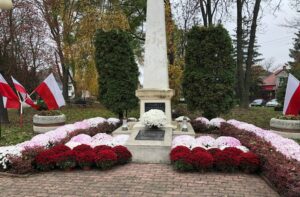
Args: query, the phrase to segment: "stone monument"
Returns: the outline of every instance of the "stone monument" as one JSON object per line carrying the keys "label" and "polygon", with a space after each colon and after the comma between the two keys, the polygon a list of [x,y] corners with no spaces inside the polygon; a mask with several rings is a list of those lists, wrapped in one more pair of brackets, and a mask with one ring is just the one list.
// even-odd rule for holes
{"label": "stone monument", "polygon": [[167,51],[166,34],[165,15],[164,0],[147,0],[147,7],[146,32],[145,54],[144,77],[144,81],[143,88],[136,91],[136,95],[140,100],[140,114],[141,116],[146,112],[152,109],[158,109],[164,111],[167,119],[167,125],[160,129],[145,129],[145,124],[134,122],[129,124],[128,129],[122,129],[122,126],[112,133],[114,136],[122,134],[131,135],[125,145],[133,155],[132,161],[140,163],[170,163],[169,154],[171,147],[173,137],[179,135],[188,135],[195,136],[194,131],[190,124],[185,128],[184,133],[180,123],[173,122],[172,125],[171,110],[171,99],[175,92],[169,88],[168,66]]}
{"label": "stone monument", "polygon": [[148,0],[147,3],[146,33],[145,54],[144,75],[144,81],[143,88],[136,91],[136,95],[140,100],[140,114],[143,114],[151,109],[159,109],[165,112],[167,119],[168,123],[171,124],[171,99],[174,95],[174,91],[169,88],[168,66],[166,33],[164,0]]}

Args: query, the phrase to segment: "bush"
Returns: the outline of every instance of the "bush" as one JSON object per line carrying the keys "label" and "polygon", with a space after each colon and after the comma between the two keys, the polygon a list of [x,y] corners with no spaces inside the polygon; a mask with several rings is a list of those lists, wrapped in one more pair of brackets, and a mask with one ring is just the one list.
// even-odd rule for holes
{"label": "bush", "polygon": [[74,154],[76,154],[76,161],[81,168],[87,167],[91,167],[94,164],[96,156],[95,152],[92,150],[86,150],[84,151],[80,150],[82,151],[78,151]]}
{"label": "bush", "polygon": [[172,154],[170,156],[171,163],[172,163],[175,170],[184,171],[192,171],[194,169],[193,166],[193,159],[194,159],[192,154],[193,153],[184,151],[182,152],[175,152]]}
{"label": "bush", "polygon": [[254,134],[244,130],[239,129],[227,123],[223,123],[221,127],[220,131],[222,135],[227,135],[232,136],[240,140],[241,143],[246,146],[255,154],[260,158],[261,169],[262,173],[275,187],[279,193],[283,196],[294,197],[299,196],[300,187],[299,182],[300,163],[295,160],[286,157],[281,153],[277,151],[270,143],[259,137]]}
{"label": "bush", "polygon": [[11,168],[8,170],[12,173],[17,174],[24,174],[29,173],[34,171],[33,167],[32,166],[32,160],[26,160],[21,157],[17,157],[13,156],[15,157],[9,157],[10,164]]}
{"label": "bush", "polygon": [[99,93],[99,97],[102,103],[109,109],[118,114],[119,114],[119,118],[122,118],[124,111],[133,109],[137,106],[138,102],[135,92],[138,86],[138,78],[139,74],[138,67],[135,61],[133,51],[130,45],[131,38],[128,33],[120,30],[105,31],[101,29],[97,31],[95,41],[95,54],[96,66],[99,76],[99,87],[101,87]]}
{"label": "bush", "polygon": [[240,169],[247,173],[254,173],[258,171],[259,170],[260,162],[259,158],[255,154],[251,152],[246,152],[248,153],[241,153],[240,156]]}
{"label": "bush", "polygon": [[192,149],[192,153],[201,152],[207,152],[207,150],[201,147],[196,147]]}
{"label": "bush", "polygon": [[95,154],[96,153],[100,152],[98,151],[107,150],[112,150],[112,147],[105,145],[101,145],[94,147]]}
{"label": "bush", "polygon": [[182,86],[185,99],[189,110],[196,110],[203,111],[204,116],[210,119],[218,116],[229,111],[233,106],[234,102],[235,66],[232,55],[233,50],[232,43],[229,33],[220,25],[215,26],[205,27],[193,27],[187,35],[187,41],[185,61],[186,62]]}
{"label": "bush", "polygon": [[55,168],[55,163],[54,156],[56,153],[52,150],[46,150],[42,152],[41,152],[35,157],[35,161],[36,167],[37,169],[43,171],[47,171]]}
{"label": "bush", "polygon": [[57,167],[61,169],[70,169],[75,167],[76,165],[76,156],[74,151],[70,150],[65,152],[64,152],[54,155],[54,160],[56,164]]}
{"label": "bush", "polygon": [[193,120],[192,119],[191,124],[193,128],[196,133],[201,133],[209,131],[210,129],[206,124],[201,121]]}
{"label": "bush", "polygon": [[118,164],[123,164],[127,163],[131,161],[132,155],[126,147],[122,146],[117,146],[113,148],[113,150],[116,154],[117,156]]}
{"label": "bush", "polygon": [[117,156],[115,152],[111,150],[102,150],[98,152],[97,153],[95,159],[96,166],[101,169],[108,169],[115,165],[117,162]]}
{"label": "bush", "polygon": [[239,155],[236,155],[234,151],[229,151],[223,150],[223,151],[215,153],[215,155],[214,156],[216,169],[225,172],[233,172],[238,170],[239,164]]}
{"label": "bush", "polygon": [[218,148],[210,148],[212,149],[208,149],[208,152],[213,156],[218,153],[222,151]]}
{"label": "bush", "polygon": [[192,162],[194,169],[199,170],[197,171],[202,171],[210,169],[214,166],[213,165],[214,160],[211,154],[206,151],[195,151],[193,152],[192,153],[192,158],[193,158]]}
{"label": "bush", "polygon": [[170,154],[170,158],[172,158],[172,154],[173,155],[180,152],[190,153],[191,150],[188,148],[184,146],[177,146],[171,150]]}
{"label": "bush", "polygon": [[62,145],[57,145],[51,148],[51,150],[57,154],[69,151],[71,150],[68,146],[61,144]]}
{"label": "bush", "polygon": [[74,148],[73,147],[73,151],[78,152],[84,152],[91,151],[94,149],[90,146],[85,144],[83,144],[78,146]]}

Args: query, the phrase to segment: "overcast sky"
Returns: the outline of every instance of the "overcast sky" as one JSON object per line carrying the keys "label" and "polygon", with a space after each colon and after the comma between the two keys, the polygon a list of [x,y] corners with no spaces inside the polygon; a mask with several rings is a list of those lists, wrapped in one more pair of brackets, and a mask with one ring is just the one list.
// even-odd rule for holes
{"label": "overcast sky", "polygon": [[[289,51],[293,46],[293,39],[295,36],[294,34],[297,30],[289,28],[283,26],[287,20],[293,19],[297,14],[296,10],[291,8],[287,0],[282,2],[281,10],[273,14],[272,10],[268,9],[265,5],[263,19],[259,27],[257,34],[258,44],[262,46],[259,48],[259,52],[262,53],[264,59],[269,60],[267,59],[274,58],[274,64],[273,69],[276,69],[276,67],[281,66],[288,62],[290,59],[289,55]],[[226,22],[225,26],[231,33],[229,34],[233,34],[235,26],[237,25],[232,22]]]}
{"label": "overcast sky", "polygon": [[[260,13],[263,17],[259,24],[257,36],[258,45],[262,45],[260,46],[259,51],[263,56],[264,59],[267,60],[273,59],[274,62],[273,69],[275,69],[279,66],[282,66],[290,60],[289,55],[289,49],[292,48],[293,40],[296,30],[285,27],[286,21],[290,20],[297,16],[297,15],[296,8],[291,8],[290,0],[281,0],[280,10],[273,14],[275,5],[279,0],[270,0],[271,4],[266,5],[265,1],[262,2]],[[236,27],[236,14],[235,5],[232,5],[231,14],[230,18],[222,18],[222,22],[229,32],[231,36],[235,34],[234,30]],[[181,23],[177,20],[180,20],[180,10],[173,7],[173,15],[175,18],[176,23]],[[171,0],[173,6],[180,1],[187,1],[185,0]]]}

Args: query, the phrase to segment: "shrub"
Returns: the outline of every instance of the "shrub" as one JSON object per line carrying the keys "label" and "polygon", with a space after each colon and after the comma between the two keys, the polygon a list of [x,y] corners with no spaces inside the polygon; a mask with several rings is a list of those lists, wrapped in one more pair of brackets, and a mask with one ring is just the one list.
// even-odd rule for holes
{"label": "shrub", "polygon": [[91,167],[94,163],[96,155],[94,151],[92,150],[88,150],[84,151],[78,151],[74,154],[76,154],[76,161],[81,168],[87,167]]}
{"label": "shrub", "polygon": [[103,169],[108,169],[110,168],[117,163],[117,156],[115,152],[111,150],[102,150],[96,153],[95,162],[98,168]]}
{"label": "shrub", "polygon": [[173,155],[180,152],[184,152],[189,153],[191,150],[188,148],[184,146],[178,146],[174,148],[173,148],[170,153],[170,157],[172,157],[172,155]]}
{"label": "shrub", "polygon": [[171,163],[173,163],[173,166],[175,170],[184,171],[192,171],[194,169],[193,166],[193,156],[191,152],[179,152],[172,154],[170,160],[171,158]]}
{"label": "shrub", "polygon": [[235,67],[232,55],[233,48],[232,46],[232,42],[227,30],[222,27],[222,25],[216,25],[218,26],[202,27],[193,27],[189,32],[187,36],[187,40],[185,60],[185,66],[182,86],[184,95],[189,110],[198,110],[203,111],[204,116],[210,119],[227,112],[232,108],[234,103]]}
{"label": "shrub", "polygon": [[201,152],[207,152],[207,150],[201,147],[196,147],[192,149],[192,153]]}
{"label": "shrub", "polygon": [[98,151],[107,150],[112,150],[112,147],[105,145],[101,145],[94,147],[95,154],[96,153],[100,152]]}
{"label": "shrub", "polygon": [[38,154],[46,150],[45,149],[45,148],[40,146],[37,146],[33,147],[26,147],[22,152],[22,156],[24,160],[31,160],[33,161]]}
{"label": "shrub", "polygon": [[35,158],[35,162],[36,166],[37,169],[43,171],[47,171],[55,168],[55,162],[54,158],[55,152],[52,150],[46,150],[44,151],[39,153]]}
{"label": "shrub", "polygon": [[207,150],[213,157],[216,153],[218,153],[222,151],[218,148],[211,148]]}
{"label": "shrub", "polygon": [[242,154],[243,152],[243,151],[237,148],[233,147],[228,147],[223,150],[224,151],[228,153],[230,152],[231,155],[235,155],[238,156]]}
{"label": "shrub", "polygon": [[83,144],[78,146],[74,148],[73,147],[73,151],[78,152],[82,152],[91,151],[94,149],[90,147],[92,146],[90,146],[85,144]]}
{"label": "shrub", "polygon": [[122,146],[117,146],[113,148],[114,153],[115,152],[117,156],[118,164],[123,164],[127,163],[131,160],[132,156],[132,155],[128,149],[126,147]]}
{"label": "shrub", "polygon": [[8,170],[12,173],[17,174],[24,174],[29,173],[34,171],[33,167],[32,166],[32,160],[26,160],[21,157],[20,157],[12,156],[14,157],[9,157],[10,164],[11,168]]}
{"label": "shrub", "polygon": [[207,125],[204,123],[200,121],[194,120],[193,121],[192,119],[191,124],[193,128],[196,133],[200,133],[203,132],[201,133],[208,131],[209,129],[208,125]]}
{"label": "shrub", "polygon": [[71,150],[57,154],[54,156],[54,160],[56,164],[57,167],[61,169],[67,169],[74,168],[76,165],[76,156],[74,151]]}
{"label": "shrub", "polygon": [[57,145],[51,148],[51,150],[57,154],[69,151],[71,150],[68,146],[61,144],[62,145]]}
{"label": "shrub", "polygon": [[263,138],[259,137],[253,133],[237,128],[227,123],[223,123],[220,130],[223,135],[229,135],[234,137],[240,140],[242,144],[246,146],[254,153],[259,156],[260,160],[262,174],[275,186],[277,190],[282,196],[286,196],[293,197],[299,196],[300,187],[299,183],[299,179],[300,165],[298,161],[289,158],[285,156],[281,153],[277,151],[275,147],[265,140]]}
{"label": "shrub", "polygon": [[241,153],[240,156],[240,169],[241,169],[245,172],[249,173],[253,173],[257,172],[260,166],[260,161],[258,157],[258,156],[251,152],[246,152],[248,153]]}
{"label": "shrub", "polygon": [[215,153],[215,155],[214,156],[216,169],[221,171],[228,172],[233,172],[237,170],[239,166],[239,156],[234,153],[236,152],[232,151],[228,151],[224,150],[223,151]]}
{"label": "shrub", "polygon": [[138,103],[137,97],[135,95],[135,91],[138,86],[138,78],[139,74],[138,67],[136,63],[134,58],[134,54],[132,48],[130,44],[132,38],[129,35],[129,34],[121,30],[117,30],[105,31],[101,29],[97,31],[95,38],[95,58],[96,66],[99,76],[99,87],[101,87],[99,93],[99,97],[101,101],[107,108],[116,113],[118,113],[120,118],[122,118],[124,111],[130,110],[136,107]]}
{"label": "shrub", "polygon": [[192,163],[194,168],[199,171],[203,171],[209,169],[213,167],[213,164],[214,160],[211,154],[206,151],[196,151],[192,152],[192,159],[193,157]]}

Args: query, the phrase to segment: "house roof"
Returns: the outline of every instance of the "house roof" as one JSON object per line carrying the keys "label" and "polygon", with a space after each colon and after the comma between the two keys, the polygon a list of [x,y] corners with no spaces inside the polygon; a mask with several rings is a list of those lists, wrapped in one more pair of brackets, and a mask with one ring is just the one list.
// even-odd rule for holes
{"label": "house roof", "polygon": [[273,73],[263,79],[263,86],[271,86],[269,85],[273,86],[272,85],[276,86],[276,75],[277,74]]}

